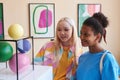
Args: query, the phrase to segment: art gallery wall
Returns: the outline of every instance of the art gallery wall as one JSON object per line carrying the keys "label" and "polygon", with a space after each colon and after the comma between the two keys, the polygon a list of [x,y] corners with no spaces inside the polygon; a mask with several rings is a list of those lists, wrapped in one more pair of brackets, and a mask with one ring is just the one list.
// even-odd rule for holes
{"label": "art gallery wall", "polygon": [[[120,12],[119,7],[120,7],[119,2],[120,4],[120,0],[88,0],[0,0],[0,3],[3,3],[4,22],[4,26],[5,38],[11,38],[8,35],[8,29],[11,24],[13,24],[17,23],[23,26],[25,32],[24,35],[26,37],[30,36],[29,35],[29,25],[30,27],[29,18],[29,11],[28,4],[31,3],[54,3],[55,5],[55,26],[60,18],[65,17],[69,17],[74,19],[76,23],[76,28],[78,23],[77,16],[77,4],[101,4],[101,12],[103,12],[108,18],[110,23],[107,29],[107,43],[106,45],[103,41],[102,44],[102,46],[110,50],[114,54],[116,58],[119,62],[120,63],[120,45],[120,14],[119,16]],[[40,39],[34,39],[34,44],[35,54],[40,50],[41,46],[51,39],[52,38],[44,39],[38,38]]]}

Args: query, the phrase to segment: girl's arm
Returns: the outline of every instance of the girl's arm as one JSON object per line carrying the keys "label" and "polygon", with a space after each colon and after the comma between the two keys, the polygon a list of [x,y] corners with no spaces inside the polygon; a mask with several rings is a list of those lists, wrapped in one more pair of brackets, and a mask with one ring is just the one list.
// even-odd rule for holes
{"label": "girl's arm", "polygon": [[45,52],[44,45],[37,54],[34,59],[34,63],[37,64],[43,64],[44,60],[44,56]]}
{"label": "girl's arm", "polygon": [[119,74],[118,75],[119,68],[118,64],[115,58],[112,54],[106,54],[105,59],[104,57],[104,61],[102,73],[102,80],[118,80]]}

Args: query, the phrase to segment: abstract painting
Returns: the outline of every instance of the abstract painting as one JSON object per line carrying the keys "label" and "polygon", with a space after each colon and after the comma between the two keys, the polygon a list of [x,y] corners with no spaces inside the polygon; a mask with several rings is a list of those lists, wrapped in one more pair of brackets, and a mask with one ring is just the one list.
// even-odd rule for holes
{"label": "abstract painting", "polygon": [[30,11],[29,9],[30,13],[30,36],[33,36],[35,38],[53,38],[55,34],[54,31],[55,33],[55,8],[54,10],[55,6],[53,3],[30,3],[29,6]]}
{"label": "abstract painting", "polygon": [[78,4],[78,36],[80,36],[80,31],[83,23],[86,19],[94,14],[94,13],[102,11],[101,10],[101,5],[99,4]]}

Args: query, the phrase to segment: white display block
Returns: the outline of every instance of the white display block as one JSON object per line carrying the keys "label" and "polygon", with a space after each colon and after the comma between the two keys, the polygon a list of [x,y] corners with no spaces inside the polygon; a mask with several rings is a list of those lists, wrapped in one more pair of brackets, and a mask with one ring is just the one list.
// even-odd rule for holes
{"label": "white display block", "polygon": [[[32,65],[30,65],[27,70],[23,72],[18,74],[18,80],[53,80],[53,72],[52,67],[48,66],[34,65],[34,70],[32,70]],[[10,70],[9,68],[4,68],[6,67],[2,68],[4,66],[0,67],[0,80],[17,80],[17,75]]]}

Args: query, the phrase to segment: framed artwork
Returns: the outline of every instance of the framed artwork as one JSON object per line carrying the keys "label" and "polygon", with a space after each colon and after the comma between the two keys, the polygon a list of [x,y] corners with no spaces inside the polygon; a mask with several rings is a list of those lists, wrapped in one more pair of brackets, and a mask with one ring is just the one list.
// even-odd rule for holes
{"label": "framed artwork", "polygon": [[30,3],[29,6],[30,20],[30,36],[33,36],[35,38],[53,38],[55,35],[55,4],[53,3]]}
{"label": "framed artwork", "polygon": [[78,36],[80,36],[80,32],[82,25],[85,20],[86,19],[91,16],[96,12],[100,12],[101,10],[101,4],[78,4]]}
{"label": "framed artwork", "polygon": [[4,24],[3,19],[3,3],[0,3],[0,40],[4,39],[4,27],[3,22]]}

